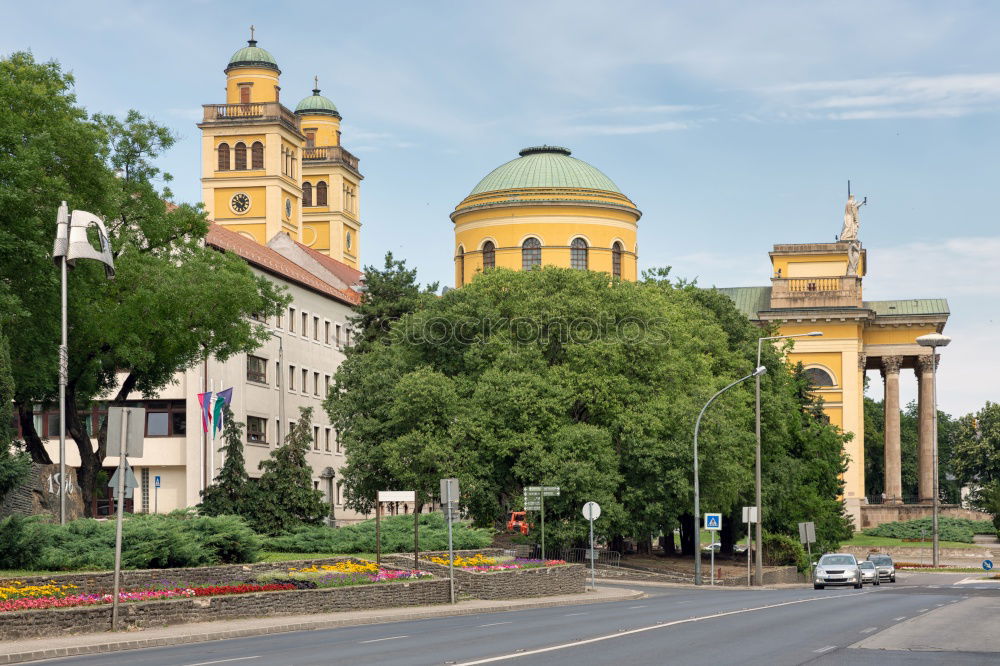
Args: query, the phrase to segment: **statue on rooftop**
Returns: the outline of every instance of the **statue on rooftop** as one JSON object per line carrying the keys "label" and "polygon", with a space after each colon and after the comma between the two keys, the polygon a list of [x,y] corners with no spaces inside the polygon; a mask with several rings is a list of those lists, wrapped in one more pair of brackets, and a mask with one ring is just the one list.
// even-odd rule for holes
{"label": "statue on rooftop", "polygon": [[843,229],[839,237],[840,241],[857,241],[859,226],[859,208],[866,204],[867,198],[859,202],[855,199],[853,194],[849,194],[845,208]]}

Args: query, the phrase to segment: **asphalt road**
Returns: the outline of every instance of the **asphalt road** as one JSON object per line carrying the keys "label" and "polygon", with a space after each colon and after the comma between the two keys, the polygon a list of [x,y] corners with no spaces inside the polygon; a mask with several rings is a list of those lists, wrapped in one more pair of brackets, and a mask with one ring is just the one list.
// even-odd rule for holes
{"label": "asphalt road", "polygon": [[[977,634],[970,624],[981,620],[984,633],[997,634],[985,608],[1000,608],[1000,585],[978,583],[975,576],[943,574],[899,574],[897,583],[862,589],[701,590],[626,585],[649,594],[641,600],[432,619],[292,633],[54,660],[47,664],[173,666],[315,664],[411,665],[416,664],[666,664],[869,664],[996,664],[1000,658],[1000,643],[991,637],[975,644],[975,653],[946,641],[956,623]],[[962,616],[962,602],[970,603],[969,612]],[[944,647],[935,647],[937,637]]]}

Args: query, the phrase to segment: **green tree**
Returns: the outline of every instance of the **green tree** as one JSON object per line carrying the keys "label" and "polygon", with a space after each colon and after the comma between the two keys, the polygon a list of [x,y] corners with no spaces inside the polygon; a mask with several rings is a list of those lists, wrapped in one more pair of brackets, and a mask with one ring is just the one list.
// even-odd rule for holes
{"label": "green tree", "polygon": [[0,333],[0,501],[12,490],[23,483],[30,470],[31,460],[29,455],[18,447],[14,441],[14,433],[11,427],[12,412],[11,407],[14,392],[14,388],[10,365],[9,346],[5,337]]}
{"label": "green tree", "polygon": [[88,511],[106,451],[106,422],[99,425],[96,448],[79,415],[97,395],[111,395],[110,405],[123,405],[135,391],[153,395],[171,381],[176,373],[211,355],[223,361],[233,354],[253,350],[269,337],[265,328],[249,319],[253,313],[276,315],[288,300],[274,283],[253,273],[241,259],[204,246],[208,223],[200,207],[170,203],[169,176],[155,167],[155,159],[175,141],[167,130],[132,110],[123,120],[100,114],[89,119],[70,93],[72,82],[54,63],[39,65],[26,53],[3,60],[0,95],[11,111],[0,115],[0,176],[5,184],[0,194],[0,255],[4,281],[19,304],[13,320],[6,328],[17,367],[15,401],[29,452],[39,463],[48,460],[31,416],[35,404],[51,405],[57,386],[57,353],[59,338],[59,275],[50,258],[55,225],[54,214],[60,200],[67,199],[71,208],[86,209],[106,217],[115,261],[116,280],[107,281],[98,262],[79,262],[69,281],[70,324],[69,373],[66,397],[68,434],[76,444],[81,460],[78,477]]}
{"label": "green tree", "polygon": [[1000,530],[1000,404],[987,401],[983,408],[958,419],[954,426],[954,435],[952,447],[952,466],[959,481],[975,488],[971,499],[975,506],[992,514],[995,526]]}
{"label": "green tree", "polygon": [[383,269],[379,270],[374,266],[365,266],[365,289],[361,303],[355,309],[356,316],[351,319],[356,331],[352,353],[364,352],[385,339],[393,323],[405,315],[414,312],[433,299],[439,283],[432,283],[422,289],[416,279],[417,269],[406,269],[406,260],[396,260],[390,251],[385,256]]}
{"label": "green tree", "polygon": [[224,454],[224,462],[214,483],[202,491],[202,501],[199,506],[199,510],[202,514],[215,516],[228,514],[246,516],[252,513],[253,507],[248,500],[249,479],[245,466],[243,435],[244,424],[235,421],[231,410],[227,405],[224,409],[224,425],[223,432],[224,444],[219,450]]}
{"label": "green tree", "polygon": [[262,461],[259,466],[263,473],[250,494],[252,509],[245,515],[258,533],[275,535],[287,532],[300,525],[319,524],[327,513],[327,507],[322,492],[313,488],[311,468],[305,459],[313,441],[311,420],[312,408],[300,408],[300,417],[282,445],[275,449],[267,460]]}

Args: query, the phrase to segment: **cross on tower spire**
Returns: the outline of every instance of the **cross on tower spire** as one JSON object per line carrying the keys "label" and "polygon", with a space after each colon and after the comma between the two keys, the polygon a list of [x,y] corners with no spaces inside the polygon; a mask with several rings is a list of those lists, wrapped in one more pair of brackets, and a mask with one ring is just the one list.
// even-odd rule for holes
{"label": "cross on tower spire", "polygon": [[251,24],[250,28],[251,36],[249,41],[248,39],[248,46],[252,47],[256,46],[255,33],[255,26]]}
{"label": "cross on tower spire", "polygon": [[319,94],[320,90],[318,86],[318,75],[317,75],[315,76],[314,77],[314,86],[313,93],[317,95]]}

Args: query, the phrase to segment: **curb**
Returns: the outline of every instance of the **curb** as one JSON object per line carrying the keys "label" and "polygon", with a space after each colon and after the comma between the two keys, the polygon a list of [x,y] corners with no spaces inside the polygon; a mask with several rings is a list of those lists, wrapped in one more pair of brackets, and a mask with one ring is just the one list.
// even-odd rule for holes
{"label": "curb", "polygon": [[430,608],[422,612],[400,615],[383,615],[358,618],[328,619],[241,629],[226,630],[148,639],[113,639],[97,644],[0,654],[0,664],[13,664],[39,660],[106,653],[138,649],[179,645],[272,634],[397,622],[432,618],[506,612],[563,606],[583,605],[640,599],[646,596],[644,592],[630,590],[616,598],[549,601],[540,601],[511,606],[500,606],[473,608]]}

